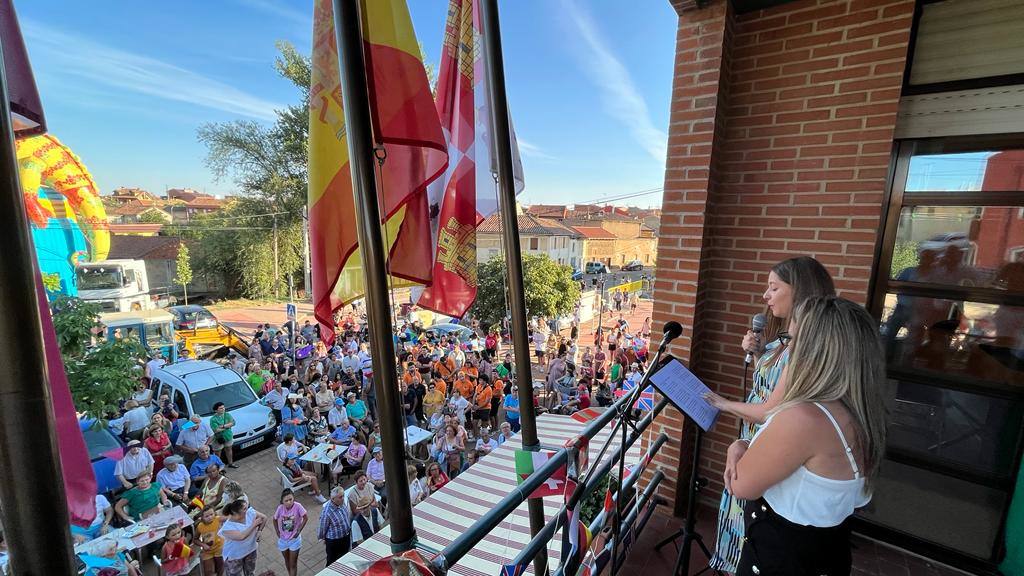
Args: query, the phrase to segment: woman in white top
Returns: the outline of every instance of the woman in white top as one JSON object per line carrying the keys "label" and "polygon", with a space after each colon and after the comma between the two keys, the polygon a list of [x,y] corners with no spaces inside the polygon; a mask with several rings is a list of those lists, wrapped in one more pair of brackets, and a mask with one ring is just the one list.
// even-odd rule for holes
{"label": "woman in white top", "polygon": [[851,569],[848,518],[871,499],[871,481],[881,460],[885,444],[885,428],[882,392],[885,376],[883,350],[874,320],[859,304],[831,296],[809,298],[796,312],[792,325],[795,329],[784,397],[751,441],[737,440],[728,449],[724,480],[727,488],[736,497],[748,500],[743,512],[747,532],[736,576],[849,575]]}
{"label": "woman in white top", "polygon": [[219,535],[224,538],[222,553],[225,565],[226,573],[253,576],[255,572],[259,535],[266,525],[267,519],[265,515],[249,507],[248,503],[243,500],[238,500],[228,504],[222,512],[227,518],[223,523],[219,531]]}

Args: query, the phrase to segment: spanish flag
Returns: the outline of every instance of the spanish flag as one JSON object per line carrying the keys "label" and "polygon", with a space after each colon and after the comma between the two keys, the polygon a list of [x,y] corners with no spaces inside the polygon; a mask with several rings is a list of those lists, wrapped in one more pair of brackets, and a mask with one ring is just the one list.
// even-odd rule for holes
{"label": "spanish flag", "polygon": [[[405,0],[360,0],[360,9],[374,139],[383,162],[376,179],[382,218],[382,234],[389,251],[388,267],[394,286],[429,285],[433,258],[426,186],[445,172],[448,163],[447,149]],[[340,85],[339,64],[331,0],[315,0],[309,134],[309,219],[314,311],[326,341],[333,341],[332,312],[366,293],[356,231],[356,219]]]}

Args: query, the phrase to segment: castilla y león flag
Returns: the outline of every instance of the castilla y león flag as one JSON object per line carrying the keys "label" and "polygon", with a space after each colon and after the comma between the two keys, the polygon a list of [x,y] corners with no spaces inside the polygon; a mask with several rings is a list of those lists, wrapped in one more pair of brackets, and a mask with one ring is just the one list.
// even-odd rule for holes
{"label": "castilla y le\u00f3n flag", "polygon": [[[489,127],[491,106],[486,87],[478,0],[450,0],[437,87],[436,105],[447,142],[450,162],[444,177],[434,182],[428,189],[431,212],[438,215],[431,223],[436,247],[433,269],[433,283],[419,298],[418,305],[451,316],[462,317],[475,300],[477,287],[476,254],[476,226],[497,209],[493,144]],[[523,189],[522,168],[514,131],[512,135],[513,167],[516,193]]]}
{"label": "castilla y le\u00f3n flag", "polygon": [[[374,141],[387,154],[377,176],[377,187],[382,209],[382,233],[389,252],[388,267],[394,286],[425,285],[431,282],[432,254],[426,186],[444,172],[447,165],[446,147],[405,0],[362,0],[360,7]],[[339,75],[339,64],[331,0],[315,0],[309,131],[309,178],[308,199],[314,310],[326,341],[333,340],[332,311],[366,293],[356,231],[356,220]]]}

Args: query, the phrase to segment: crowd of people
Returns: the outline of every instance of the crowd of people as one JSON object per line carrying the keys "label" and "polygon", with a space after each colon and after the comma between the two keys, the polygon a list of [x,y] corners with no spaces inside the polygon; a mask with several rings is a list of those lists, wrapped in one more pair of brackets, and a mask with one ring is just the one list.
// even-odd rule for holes
{"label": "crowd of people", "polygon": [[[87,528],[74,527],[76,541],[85,541],[179,505],[193,516],[195,525],[184,530],[168,531],[155,554],[161,558],[165,575],[188,574],[201,562],[204,574],[253,574],[258,538],[267,525],[273,525],[287,572],[294,576],[308,514],[295,497],[300,485],[322,506],[317,533],[326,548],[328,565],[381,528],[388,516],[383,451],[365,317],[355,305],[336,318],[336,340],[328,347],[312,322],[257,325],[246,354],[227,359],[278,421],[276,453],[280,472],[293,484],[270,517],[252,507],[244,488],[230,474],[236,467],[233,440],[234,418],[221,402],[214,405],[211,418],[186,417],[166,394],[154,399],[150,375],[166,363],[158,352],[146,363],[136,390],[108,420],[110,429],[125,441],[126,451],[114,470],[119,489],[96,496],[96,520]],[[394,331],[404,423],[433,433],[420,459],[407,455],[410,494],[414,506],[519,432],[521,407],[506,322],[485,329],[472,320],[466,322],[469,333],[439,334],[426,329],[411,317]],[[566,414],[595,405],[611,405],[615,391],[638,381],[648,352],[649,320],[632,332],[618,305],[608,308],[608,325],[593,332],[593,346],[582,346],[578,319],[562,332],[554,321],[543,318],[530,319],[530,335],[541,375],[530,383],[535,414],[549,411]],[[330,446],[333,462],[322,469],[302,459],[303,454],[322,443]],[[138,563],[118,555],[122,573],[138,573]]]}

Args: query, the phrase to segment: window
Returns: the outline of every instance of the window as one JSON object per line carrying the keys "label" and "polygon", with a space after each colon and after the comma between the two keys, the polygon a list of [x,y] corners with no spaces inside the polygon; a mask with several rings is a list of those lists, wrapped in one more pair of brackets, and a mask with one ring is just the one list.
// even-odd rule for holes
{"label": "window", "polygon": [[222,401],[228,411],[234,410],[251,404],[257,400],[250,386],[240,379],[223,384],[219,384],[214,387],[191,393],[192,405],[196,414],[205,417],[213,414],[213,405]]}
{"label": "window", "polygon": [[539,239],[535,237],[533,237],[529,239],[529,250],[531,250],[535,251],[539,249]]}
{"label": "window", "polygon": [[936,139],[900,143],[871,305],[880,323],[890,381],[888,444],[872,504],[857,513],[860,519],[994,564],[999,558],[1003,526],[1016,479],[1024,412],[1024,263],[1019,260],[1024,250],[1024,138],[975,138],[971,139]]}
{"label": "window", "polygon": [[176,389],[174,392],[174,398],[173,403],[177,406],[179,413],[179,418],[188,418],[190,414],[190,411],[184,395],[181,391]]}

